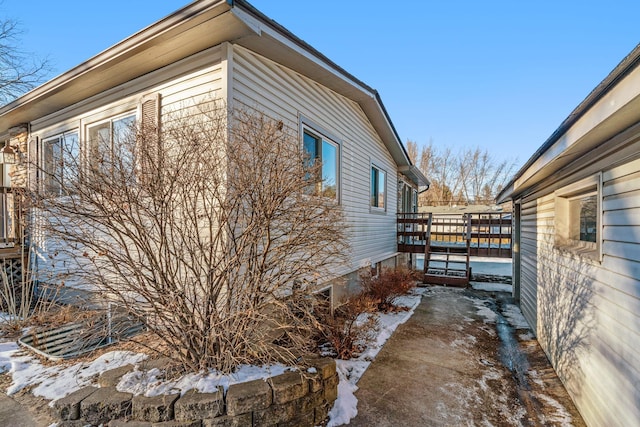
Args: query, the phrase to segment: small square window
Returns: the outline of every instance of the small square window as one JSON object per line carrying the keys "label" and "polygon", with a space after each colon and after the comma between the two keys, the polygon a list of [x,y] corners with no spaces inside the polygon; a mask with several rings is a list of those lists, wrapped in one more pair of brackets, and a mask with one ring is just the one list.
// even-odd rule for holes
{"label": "small square window", "polygon": [[570,208],[571,238],[573,240],[585,242],[596,242],[597,234],[597,194],[588,194],[569,200]]}
{"label": "small square window", "polygon": [[600,207],[600,175],[580,181],[557,191],[555,201],[555,243],[556,247],[565,249],[590,258],[600,259],[601,222]]}

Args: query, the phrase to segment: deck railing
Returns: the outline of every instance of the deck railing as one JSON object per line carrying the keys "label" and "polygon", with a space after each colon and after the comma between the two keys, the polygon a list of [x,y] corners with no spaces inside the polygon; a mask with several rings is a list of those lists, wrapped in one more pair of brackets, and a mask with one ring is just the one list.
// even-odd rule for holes
{"label": "deck railing", "polygon": [[[421,212],[419,213],[399,213],[397,217],[398,233],[398,251],[408,253],[424,253],[426,242],[449,245],[459,245],[466,244],[466,239],[470,237],[470,255],[491,257],[512,258],[512,225],[511,214],[502,212],[496,213],[435,214]],[[469,218],[471,222],[470,235],[467,235],[467,226]],[[430,235],[426,236],[429,229]]]}

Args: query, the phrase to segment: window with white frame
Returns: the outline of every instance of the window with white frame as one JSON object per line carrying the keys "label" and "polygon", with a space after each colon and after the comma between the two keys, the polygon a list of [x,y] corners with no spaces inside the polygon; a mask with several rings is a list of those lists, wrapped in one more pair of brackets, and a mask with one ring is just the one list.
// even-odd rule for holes
{"label": "window with white frame", "polygon": [[314,176],[309,175],[308,179],[312,182],[311,189],[313,193],[338,200],[339,198],[339,177],[340,168],[339,157],[340,147],[338,143],[316,131],[306,127],[303,127],[303,148],[307,157],[307,166],[314,169],[317,165],[316,161],[321,163],[315,171]]}
{"label": "window with white frame", "polygon": [[43,190],[48,194],[56,196],[62,195],[64,183],[72,172],[71,168],[78,165],[77,159],[78,159],[79,140],[77,131],[61,133],[56,136],[44,139],[42,145],[42,154]]}
{"label": "window with white frame", "polygon": [[556,191],[555,206],[555,220],[556,246],[572,249],[577,252],[599,258],[601,235],[601,195],[601,176],[598,174]]}
{"label": "window with white frame", "polygon": [[120,161],[126,163],[132,161],[133,153],[133,148],[131,134],[136,120],[136,116],[135,112],[130,112],[119,116],[88,125],[86,129],[86,134],[88,146],[87,158],[88,164],[94,167],[100,166],[103,162]]}
{"label": "window with white frame", "polygon": [[371,166],[370,191],[370,207],[375,208],[382,210],[386,210],[386,172],[382,169],[374,165]]}

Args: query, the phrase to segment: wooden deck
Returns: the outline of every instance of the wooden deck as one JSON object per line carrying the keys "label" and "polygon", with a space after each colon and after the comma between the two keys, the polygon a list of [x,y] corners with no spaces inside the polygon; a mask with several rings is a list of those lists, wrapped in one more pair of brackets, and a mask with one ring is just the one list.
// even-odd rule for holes
{"label": "wooden deck", "polygon": [[[471,222],[470,243],[469,248],[471,256],[512,258],[512,222],[510,213],[471,213]],[[398,227],[398,252],[425,254],[426,235],[429,213],[399,213],[397,221]],[[436,242],[464,245],[465,241],[461,233],[460,215],[457,216],[457,221],[452,214],[435,214],[431,232],[431,241]]]}
{"label": "wooden deck", "polygon": [[470,279],[469,257],[474,256],[512,258],[511,235],[511,215],[507,213],[477,213],[453,214],[411,213],[399,213],[398,218],[398,252],[424,254],[424,282],[454,286],[467,286]]}

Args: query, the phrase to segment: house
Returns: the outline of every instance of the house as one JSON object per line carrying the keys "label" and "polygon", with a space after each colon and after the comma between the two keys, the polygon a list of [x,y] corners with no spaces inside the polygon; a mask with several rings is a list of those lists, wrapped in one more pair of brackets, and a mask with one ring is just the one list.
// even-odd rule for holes
{"label": "house", "polygon": [[[350,74],[316,50],[243,0],[200,0],[195,1],[39,87],[0,109],[0,137],[6,144],[5,152],[19,152],[18,164],[2,167],[12,169],[10,185],[5,182],[4,187],[25,187],[36,183],[36,174],[26,166],[24,159],[35,160],[46,167],[52,154],[49,145],[62,139],[89,140],[91,133],[140,119],[145,109],[161,119],[165,113],[186,102],[193,103],[211,96],[234,108],[246,107],[263,112],[299,130],[300,139],[313,138],[330,148],[326,150],[323,163],[334,165],[332,178],[337,184],[336,199],[344,208],[349,228],[351,249],[348,266],[335,274],[353,279],[360,268],[396,264],[400,256],[397,248],[396,214],[399,209],[414,209],[418,187],[429,185],[426,179],[411,162],[377,92]],[[336,289],[334,299],[345,289]]]}
{"label": "house", "polygon": [[513,200],[514,204],[514,250],[513,267],[514,293],[526,318],[588,425],[593,426],[636,426],[640,417],[640,45],[638,45],[587,97],[533,155],[499,196],[499,201]]}

